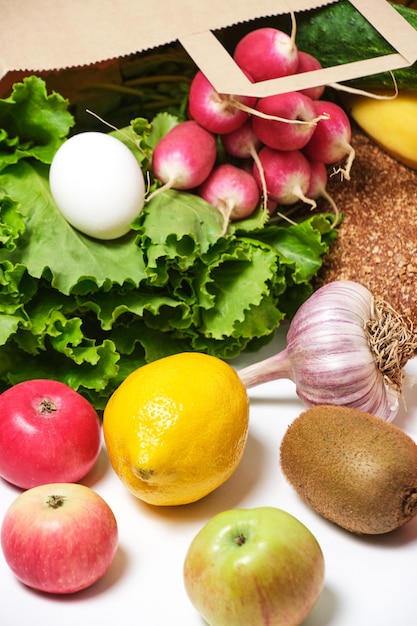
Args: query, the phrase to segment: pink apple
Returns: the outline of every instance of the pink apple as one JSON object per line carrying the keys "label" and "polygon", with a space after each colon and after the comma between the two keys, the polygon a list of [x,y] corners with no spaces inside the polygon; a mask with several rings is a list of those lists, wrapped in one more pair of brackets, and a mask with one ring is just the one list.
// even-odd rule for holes
{"label": "pink apple", "polygon": [[115,517],[109,505],[93,490],[83,485],[70,483],[57,483],[38,486],[23,492],[14,500],[6,512],[1,529],[1,544],[6,562],[19,580],[25,584],[38,590],[55,594],[67,594],[76,592],[91,585],[102,577],[111,565],[118,547],[118,531]]}
{"label": "pink apple", "polygon": [[273,507],[266,506],[250,509],[236,509],[225,511],[211,518],[194,538],[185,557],[184,568],[184,580],[186,591],[193,605],[210,626],[296,626],[302,623],[311,611],[322,591],[324,579],[324,558],[320,547],[315,537],[305,525],[287,512]]}
{"label": "pink apple", "polygon": [[99,455],[101,444],[101,424],[97,413],[93,407],[84,397],[67,385],[58,381],[46,379],[36,379],[22,382],[8,389],[0,395],[0,476],[16,486],[26,489],[45,483],[58,482],[77,482],[91,470]]}

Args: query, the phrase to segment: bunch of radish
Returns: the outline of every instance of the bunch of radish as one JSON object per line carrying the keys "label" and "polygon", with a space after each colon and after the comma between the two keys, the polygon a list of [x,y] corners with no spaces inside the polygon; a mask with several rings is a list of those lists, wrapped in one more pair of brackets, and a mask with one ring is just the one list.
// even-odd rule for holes
{"label": "bunch of radish", "polygon": [[[198,70],[190,86],[188,101],[188,120],[180,123],[164,136],[155,148],[152,160],[152,173],[163,185],[159,190],[170,188],[193,191],[217,208],[224,215],[225,231],[230,220],[238,220],[247,217],[262,204],[269,217],[278,207],[294,205],[300,201],[316,208],[316,199],[323,197],[330,202],[337,218],[337,207],[327,192],[328,167],[339,165],[337,170],[348,180],[355,153],[351,145],[351,128],[349,118],[341,107],[332,102],[321,99],[325,86],[317,87],[259,98],[218,93],[202,72]],[[239,41],[234,52],[234,60],[252,83],[322,68],[320,63],[310,54],[298,50],[293,37],[273,27],[263,27],[250,32]],[[219,162],[218,140],[223,146],[223,160]],[[346,159],[345,166],[340,165]]]}

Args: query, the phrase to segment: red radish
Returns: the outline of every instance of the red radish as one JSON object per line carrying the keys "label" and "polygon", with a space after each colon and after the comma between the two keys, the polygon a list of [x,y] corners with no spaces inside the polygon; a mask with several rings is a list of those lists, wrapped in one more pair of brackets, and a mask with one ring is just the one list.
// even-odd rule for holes
{"label": "red radish", "polygon": [[272,27],[263,27],[251,31],[240,39],[236,47],[233,56],[235,61],[239,67],[249,73],[255,82],[282,77],[293,74],[297,71],[298,63],[298,51],[293,36],[290,36],[282,31]]}
{"label": "red radish", "polygon": [[152,158],[152,169],[154,176],[162,182],[163,186],[157,189],[147,197],[147,202],[158,193],[170,188],[181,190],[186,190],[194,188],[201,184],[207,177],[211,171],[215,163],[217,155],[217,146],[215,136],[203,128],[196,122],[192,120],[180,122],[162,137],[155,147]]}
{"label": "red radish", "polygon": [[262,143],[255,133],[250,118],[245,123],[233,132],[222,135],[221,140],[226,152],[232,156],[242,159],[251,158],[257,164],[262,184],[262,193],[264,208],[269,214],[268,205],[268,197],[265,178],[263,174],[262,165],[259,160],[258,151],[262,147]]}
{"label": "red radish", "polygon": [[261,148],[262,143],[254,131],[252,124],[250,119],[247,119],[241,126],[232,132],[223,134],[220,139],[224,148],[228,154],[237,158],[244,159],[251,157]]}
{"label": "red radish", "polygon": [[224,217],[225,222],[224,233],[230,220],[238,220],[248,216],[258,207],[260,197],[258,185],[253,175],[242,169],[231,164],[221,164],[213,169],[211,173],[198,190],[198,194],[204,199],[218,209]]}
{"label": "red radish", "polygon": [[311,170],[310,183],[307,193],[308,197],[318,200],[320,198],[325,199],[331,206],[334,212],[335,216],[333,223],[333,227],[337,224],[339,217],[339,211],[335,201],[327,191],[326,186],[327,188],[328,174],[327,169],[324,163],[317,161],[309,161]]}
{"label": "red radish", "polygon": [[[312,55],[303,51],[298,52],[299,61],[297,71],[297,73],[302,73],[322,69],[322,65],[318,59]],[[298,90],[303,94],[308,96],[314,100],[321,98],[325,90],[325,85],[321,85],[323,86],[319,86]]]}
{"label": "red radish", "polygon": [[249,112],[242,110],[241,106],[252,108],[256,102],[256,98],[249,96],[236,96],[218,93],[213,86],[202,72],[198,71],[195,75],[191,83],[189,91],[188,110],[189,117],[196,121],[207,130],[213,133],[220,134],[232,132],[245,122],[249,116]]}
{"label": "red radish", "polygon": [[341,173],[346,179],[350,180],[350,170],[355,157],[355,152],[353,148],[350,144],[351,138],[351,127],[349,119],[346,113],[340,106],[335,103],[323,100],[314,101],[317,116],[327,114],[328,118],[320,119],[317,124],[313,135],[303,150],[305,155],[311,160],[320,161],[326,164],[335,164],[341,161],[342,159],[347,158],[346,165],[344,168],[340,167],[337,171]]}
{"label": "red radish", "polygon": [[[309,204],[315,209],[317,203],[306,195],[310,184],[310,166],[309,162],[302,152],[297,150],[289,151],[279,151],[265,146],[259,153],[259,158],[263,167],[269,199],[274,200],[283,205],[289,205],[293,204],[299,200]],[[261,188],[261,181],[258,168],[255,162],[253,172],[258,184]]]}
{"label": "red radish", "polygon": [[270,216],[274,215],[278,208],[278,202],[275,200],[271,198],[270,197],[267,201],[266,208],[267,211]]}
{"label": "red radish", "polygon": [[[296,91],[287,93],[267,96],[259,100],[256,106],[257,114],[251,117],[254,132],[263,143],[269,147],[280,150],[298,150],[305,146],[313,135],[318,120],[313,100],[307,96]],[[279,117],[287,121],[281,121],[270,117]]]}

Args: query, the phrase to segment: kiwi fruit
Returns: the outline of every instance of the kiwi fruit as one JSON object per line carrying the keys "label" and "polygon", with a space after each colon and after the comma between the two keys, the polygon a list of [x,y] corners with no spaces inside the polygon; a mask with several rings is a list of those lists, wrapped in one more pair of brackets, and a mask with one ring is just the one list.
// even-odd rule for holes
{"label": "kiwi fruit", "polygon": [[308,409],[291,423],[282,440],[280,448],[280,464],[285,477],[302,499],[320,515],[352,533],[377,535],[392,531],[409,521],[417,514],[417,446],[413,439],[397,426],[371,414],[350,407],[327,405],[320,405]]}

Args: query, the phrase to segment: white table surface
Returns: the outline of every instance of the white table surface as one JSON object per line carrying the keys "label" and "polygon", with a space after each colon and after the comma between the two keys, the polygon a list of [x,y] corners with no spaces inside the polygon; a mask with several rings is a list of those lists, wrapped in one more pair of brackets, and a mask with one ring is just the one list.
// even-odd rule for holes
{"label": "white table surface", "polygon": [[[325,587],[315,607],[303,626],[415,626],[417,622],[414,598],[416,592],[417,518],[390,534],[372,537],[357,537],[324,520],[304,504],[286,482],[279,468],[279,445],[288,425],[305,408],[297,397],[291,381],[276,381],[250,390],[251,410],[249,439],[242,462],[232,477],[218,490],[196,503],[179,507],[152,507],[136,499],[127,492],[111,469],[104,448],[96,466],[83,482],[104,497],[115,513],[119,525],[120,544],[115,560],[104,578],[88,589],[73,595],[65,596],[43,595],[21,584],[14,576],[0,552],[0,626],[43,626],[48,623],[63,626],[114,626],[119,623],[147,626],[204,626],[203,622],[187,598],[183,584],[182,571],[184,556],[193,537],[209,518],[224,509],[271,505],[287,510],[309,527],[321,544],[326,564]],[[405,391],[406,409],[402,406],[395,422],[417,441],[417,387]],[[274,342],[255,355],[241,357],[233,362],[237,368],[269,355],[284,345],[281,332]],[[21,491],[0,479],[0,518]],[[417,363],[414,358],[407,366],[407,371],[417,376]]]}

